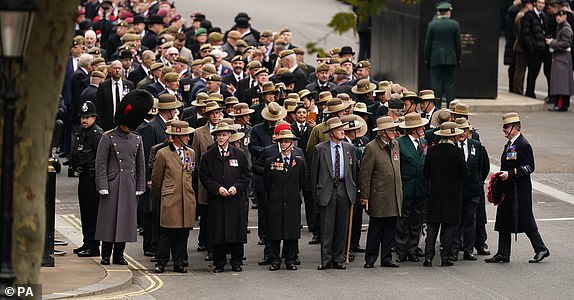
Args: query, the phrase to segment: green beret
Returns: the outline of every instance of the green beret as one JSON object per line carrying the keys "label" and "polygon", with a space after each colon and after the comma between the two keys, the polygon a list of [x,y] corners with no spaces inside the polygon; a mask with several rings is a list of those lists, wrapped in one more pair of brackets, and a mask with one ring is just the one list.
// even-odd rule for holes
{"label": "green beret", "polygon": [[100,78],[105,79],[106,77],[104,73],[99,71],[92,71],[91,73],[91,77],[96,77]]}
{"label": "green beret", "polygon": [[241,55],[237,55],[235,56],[231,59],[231,63],[238,61],[242,61],[242,57]]}
{"label": "green beret", "polygon": [[162,63],[155,63],[151,65],[150,69],[151,71],[155,71],[160,69],[164,67],[164,64]]}
{"label": "green beret", "polygon": [[183,56],[179,56],[174,60],[177,62],[187,64],[185,65],[189,64],[189,60],[185,57]]}
{"label": "green beret", "polygon": [[221,33],[217,32],[211,32],[208,37],[209,41],[212,42],[217,42],[222,41],[223,37],[223,35]]}
{"label": "green beret", "polygon": [[169,83],[178,81],[179,77],[179,74],[175,72],[170,72],[164,75],[164,81]]}
{"label": "green beret", "polygon": [[282,58],[286,57],[287,56],[291,55],[295,53],[293,50],[287,49],[289,50],[285,50],[281,51],[279,57]]}
{"label": "green beret", "polygon": [[207,32],[208,31],[204,28],[203,27],[199,28],[199,29],[195,31],[195,36],[197,36],[201,34],[206,34]]}
{"label": "green beret", "polygon": [[206,77],[206,81],[221,81],[221,77],[218,75],[216,74],[212,74]]}
{"label": "green beret", "polygon": [[316,72],[320,72],[323,71],[328,72],[329,70],[329,66],[327,64],[323,63],[319,64],[316,68]]}
{"label": "green beret", "polygon": [[356,68],[370,68],[371,66],[370,62],[366,60],[362,60],[364,61],[360,61],[356,66]]}
{"label": "green beret", "polygon": [[337,67],[334,72],[334,74],[339,75],[348,75],[345,69],[338,67]]}

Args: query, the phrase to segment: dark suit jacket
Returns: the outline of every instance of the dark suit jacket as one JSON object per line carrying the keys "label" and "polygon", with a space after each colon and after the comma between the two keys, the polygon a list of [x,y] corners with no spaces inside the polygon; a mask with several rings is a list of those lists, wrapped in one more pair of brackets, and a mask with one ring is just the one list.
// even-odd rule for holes
{"label": "dark suit jacket", "polygon": [[[249,152],[250,152],[252,157],[252,161],[257,161],[263,154],[265,147],[271,145],[272,143],[273,128],[270,128],[266,122],[254,126],[251,131],[250,141],[248,145]],[[253,185],[255,190],[259,192],[264,192],[262,177],[256,174],[253,178]]]}
{"label": "dark suit jacket", "polygon": [[[306,157],[307,157],[306,153],[307,145],[312,129],[306,122],[305,124],[305,128],[303,132],[300,131],[299,124],[295,122],[291,124],[291,130],[295,136],[299,138],[298,142],[297,143],[298,147],[302,149]],[[310,165],[310,157],[308,157],[307,160],[308,165]]]}
{"label": "dark suit jacket", "polygon": [[[82,93],[80,96],[80,99],[79,104],[81,108],[81,104],[85,102],[86,101],[90,101],[95,104],[98,87],[94,85],[89,85]],[[77,117],[77,115],[76,115],[72,117]]]}
{"label": "dark suit jacket", "polygon": [[408,135],[404,135],[396,139],[400,147],[400,159],[401,175],[403,195],[406,198],[422,197],[426,198],[428,194],[427,180],[424,175],[424,169],[426,154],[428,147],[426,140],[422,138],[418,139],[420,140],[419,152],[416,148]]}
{"label": "dark suit jacket", "polygon": [[135,84],[137,84],[138,83],[146,77],[148,76],[142,66],[143,65],[139,65],[139,66],[130,73],[129,74],[127,79]]}
{"label": "dark suit jacket", "polygon": [[157,46],[159,42],[158,35],[154,32],[150,30],[148,30],[144,36],[141,41],[141,44],[145,46],[149,49],[153,51]]}
{"label": "dark suit jacket", "polygon": [[[264,166],[267,159],[270,158],[277,157],[280,153],[278,144],[274,143],[273,144],[266,146],[263,150],[261,155],[253,164],[252,168],[253,174],[256,174],[263,177],[264,171]],[[292,156],[300,158],[304,161],[304,154],[302,149],[296,146],[292,150]]]}
{"label": "dark suit jacket", "polygon": [[[238,82],[236,79],[234,72],[232,72],[222,76],[222,82],[223,82],[228,85],[233,85],[237,90],[238,86]],[[243,74],[242,77],[243,77],[242,80],[245,79],[245,74]],[[247,83],[248,85],[248,80]]]}
{"label": "dark suit jacket", "polygon": [[[313,195],[319,206],[327,206],[334,191],[334,175],[330,145],[330,140],[316,144],[312,160],[311,173],[311,187],[313,187]],[[343,153],[343,157],[341,157],[341,163],[344,164],[344,181],[339,184],[345,184],[347,195],[350,202],[355,204],[357,192],[356,179],[357,181],[357,160],[354,145],[347,143],[341,142]]]}
{"label": "dark suit jacket", "polygon": [[[107,131],[115,127],[114,116],[114,112],[112,90],[112,78],[103,81],[98,88],[96,95],[96,103],[95,103],[98,115],[97,121],[99,126],[105,131]],[[127,80],[123,80],[124,89],[126,87],[129,92],[135,88],[133,83]]]}
{"label": "dark suit jacket", "polygon": [[[249,88],[246,90],[244,90],[241,102],[246,103],[250,108],[253,104],[253,99],[258,99],[260,105],[263,102],[261,98],[262,96],[259,85],[255,85],[257,86]],[[253,113],[251,123],[256,124],[253,119],[253,117],[257,115]],[[260,121],[261,117],[259,114],[259,116],[255,118]]]}
{"label": "dark suit jacket", "polygon": [[72,103],[73,96],[72,95],[72,87],[71,83],[72,75],[74,74],[73,63],[73,57],[69,56],[63,85],[62,92],[62,94],[61,92],[63,98],[64,104],[69,105]]}
{"label": "dark suit jacket", "polygon": [[307,84],[308,84],[308,80],[305,71],[304,71],[299,67],[296,67],[292,73],[296,81],[295,83],[294,92],[298,92],[303,89],[304,89]]}
{"label": "dark suit jacket", "polygon": [[327,84],[326,89],[324,88],[320,88],[318,83],[317,80],[316,80],[306,85],[306,87],[305,88],[312,92],[315,91],[316,93],[316,101],[318,101],[318,96],[321,92],[325,91],[329,91],[332,92],[337,86],[333,83],[328,81]]}
{"label": "dark suit jacket", "polygon": [[80,97],[82,93],[86,88],[89,84],[89,81],[85,80],[90,76],[85,72],[79,66],[78,69],[73,73],[71,78],[72,94],[72,103],[71,101],[72,107],[71,116],[72,116],[75,124],[79,123],[79,119],[75,117],[77,117],[80,111],[81,102],[80,101]]}
{"label": "dark suit jacket", "polygon": [[482,181],[483,156],[482,152],[483,148],[480,142],[472,139],[468,139],[464,142],[468,150],[468,157],[466,161],[468,169],[468,174],[463,180],[463,186],[462,184],[463,192],[463,198],[472,198],[479,197],[481,193],[482,185],[483,179]]}
{"label": "dark suit jacket", "polygon": [[446,18],[442,18],[438,19],[435,19],[429,22],[424,47],[425,62],[429,67],[444,65],[457,66],[461,59],[461,42],[460,27],[458,22],[454,20]]}
{"label": "dark suit jacket", "polygon": [[149,92],[155,97],[157,97],[160,93],[164,91],[165,89],[158,81],[154,82],[145,86],[145,89]]}
{"label": "dark suit jacket", "polygon": [[191,105],[191,103],[194,99],[192,97],[192,87],[191,80],[192,80],[190,76],[186,76],[182,78],[179,80],[180,84],[178,90],[178,91],[182,96],[184,104],[186,107]]}

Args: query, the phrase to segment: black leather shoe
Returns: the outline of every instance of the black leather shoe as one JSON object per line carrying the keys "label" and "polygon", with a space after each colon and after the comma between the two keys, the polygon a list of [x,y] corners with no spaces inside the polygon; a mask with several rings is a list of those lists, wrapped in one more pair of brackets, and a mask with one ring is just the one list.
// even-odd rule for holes
{"label": "black leather shoe", "polygon": [[208,252],[208,255],[203,259],[206,261],[213,261],[213,257],[211,253],[210,255]]}
{"label": "black leather shoe", "polygon": [[86,249],[82,251],[78,253],[77,252],[78,257],[99,257],[100,255],[100,253],[98,249]]}
{"label": "black leather shoe", "polygon": [[110,258],[102,257],[101,260],[101,265],[110,265]]}
{"label": "black leather shoe", "polygon": [[202,252],[207,251],[207,247],[204,245],[198,245],[197,250],[198,252]]}
{"label": "black leather shoe", "polygon": [[276,271],[280,269],[280,266],[276,264],[270,264],[272,265],[268,265],[270,266],[268,267],[270,271]]}
{"label": "black leather shoe", "polygon": [[286,266],[286,269],[289,270],[294,271],[298,269],[296,265],[294,264]]}
{"label": "black leather shoe", "polygon": [[181,273],[187,273],[187,269],[183,266],[174,266],[174,272]]}
{"label": "black leather shoe", "polygon": [[120,265],[128,265],[128,262],[122,257],[123,258],[116,259],[114,258],[113,260],[113,264]]}
{"label": "black leather shoe", "polygon": [[258,262],[258,265],[270,265],[270,263],[269,258],[264,258]]}
{"label": "black leather shoe", "polygon": [[357,247],[352,248],[352,251],[356,253],[365,253],[366,251],[366,249],[364,248],[362,248],[359,246]]}
{"label": "black leather shoe", "polygon": [[152,257],[156,254],[154,252],[147,250],[149,251],[145,251],[144,254],[145,257]]}
{"label": "black leather shoe", "polygon": [[232,271],[235,272],[240,272],[242,271],[242,267],[239,265],[235,266],[232,266]]}
{"label": "black leather shoe", "polygon": [[150,258],[150,262],[157,262],[157,258],[155,256],[154,254],[154,256]]}
{"label": "black leather shoe", "polygon": [[350,252],[349,255],[349,262],[353,262],[355,259],[355,254],[352,252]]}
{"label": "black leather shoe", "polygon": [[407,260],[411,262],[418,262],[421,260],[414,254],[410,254],[407,256]]}
{"label": "black leather shoe", "polygon": [[508,256],[504,256],[497,253],[498,254],[496,254],[490,258],[488,258],[483,261],[486,263],[500,263],[498,262],[506,263],[510,262],[510,257]]}
{"label": "black leather shoe", "polygon": [[441,263],[441,267],[449,267],[454,265],[455,264],[448,259],[445,260],[442,260]]}
{"label": "black leather shoe", "polygon": [[300,262],[299,258],[296,258],[294,264],[295,265],[301,265],[301,260]]}
{"label": "black leather shoe", "polygon": [[529,260],[529,263],[537,263],[541,261],[545,258],[549,256],[550,254],[548,249],[546,249],[542,251],[537,253],[536,254],[533,258],[534,259]]}
{"label": "black leather shoe", "polygon": [[398,255],[398,257],[396,259],[397,262],[406,262],[407,260],[407,255]]}
{"label": "black leather shoe", "polygon": [[346,266],[345,263],[340,262],[335,264],[334,264],[333,268],[335,269],[342,270],[346,270]]}
{"label": "black leather shoe", "polygon": [[318,235],[316,234],[314,234],[312,238],[308,243],[308,244],[312,245],[316,244],[320,244],[320,239]]}
{"label": "black leather shoe", "polygon": [[382,267],[399,268],[399,264],[395,262],[389,261],[385,261],[381,263],[381,267]]}
{"label": "black leather shoe", "polygon": [[450,256],[449,255],[448,260],[452,262],[457,261],[458,261],[458,255],[454,255],[454,254]]}
{"label": "black leather shoe", "polygon": [[471,261],[477,261],[477,257],[471,253],[464,253],[463,258],[464,260]]}
{"label": "black leather shoe", "polygon": [[363,267],[366,269],[369,269],[374,268],[374,264],[372,263],[365,263]]}
{"label": "black leather shoe", "polygon": [[157,273],[164,273],[165,271],[165,267],[161,265],[156,265],[155,268],[154,272]]}
{"label": "black leather shoe", "polygon": [[331,269],[331,267],[332,267],[330,263],[328,264],[321,264],[317,266],[317,270],[324,270]]}
{"label": "black leather shoe", "polygon": [[189,267],[189,261],[187,260],[183,260],[182,265],[184,267]]}
{"label": "black leather shoe", "polygon": [[213,269],[213,273],[220,273],[224,271],[224,268],[222,267],[216,267]]}
{"label": "black leather shoe", "polygon": [[425,259],[425,261],[423,263],[423,267],[432,267],[432,261],[427,259]]}
{"label": "black leather shoe", "polygon": [[489,255],[491,254],[490,251],[485,248],[479,248],[481,249],[477,249],[477,255]]}
{"label": "black leather shoe", "polygon": [[86,250],[87,247],[84,245],[81,246],[77,248],[73,249],[73,253],[75,254],[79,254],[78,253],[83,251]]}

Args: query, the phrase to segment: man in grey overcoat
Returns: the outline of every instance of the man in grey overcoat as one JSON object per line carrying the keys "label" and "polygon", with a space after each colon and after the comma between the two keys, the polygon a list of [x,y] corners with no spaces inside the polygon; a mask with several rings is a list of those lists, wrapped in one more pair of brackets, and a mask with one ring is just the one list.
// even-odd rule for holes
{"label": "man in grey overcoat", "polygon": [[96,187],[100,195],[100,201],[95,235],[95,239],[102,241],[101,265],[110,265],[110,258],[113,249],[113,264],[128,265],[123,256],[126,242],[137,242],[137,196],[144,193],[146,184],[144,151],[141,137],[132,131],[142,122],[144,117],[153,105],[153,96],[145,90],[133,90],[124,96],[114,116],[117,127],[104,133],[100,141],[96,156]]}

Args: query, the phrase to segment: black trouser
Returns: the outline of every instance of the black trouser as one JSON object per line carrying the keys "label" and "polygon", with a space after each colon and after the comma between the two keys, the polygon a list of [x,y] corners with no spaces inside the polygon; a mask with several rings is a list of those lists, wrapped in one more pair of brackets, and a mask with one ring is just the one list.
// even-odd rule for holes
{"label": "black trouser", "polygon": [[[354,205],[353,215],[353,219],[351,235],[351,249],[355,249],[360,247],[360,242],[362,225],[363,207],[360,202],[361,201],[357,201]],[[358,196],[357,199],[361,199]]]}
{"label": "black trouser", "polygon": [[231,257],[230,264],[233,266],[241,266],[242,262],[242,259],[244,255],[244,247],[243,243],[222,243],[218,244],[211,245],[213,246],[213,250],[214,268],[223,268],[227,263],[226,250],[231,253]]}
{"label": "black trouser", "polygon": [[199,223],[200,227],[198,238],[198,244],[201,246],[207,246],[207,230],[208,222],[207,224],[208,216],[208,205],[201,204],[197,203],[197,210],[199,214],[200,218],[200,219]]}
{"label": "black trouser", "polygon": [[327,206],[319,206],[320,215],[321,247],[321,261],[323,265],[334,263],[344,263],[344,252],[347,239],[347,235],[349,223],[350,207],[351,204],[347,195],[344,180],[334,188]]}
{"label": "black trouser", "polygon": [[396,230],[394,236],[397,254],[401,256],[411,254],[415,254],[417,249],[421,230],[426,201],[425,197],[409,197],[403,199],[402,210],[402,216],[397,218],[396,225]]}
{"label": "black trouser", "polygon": [[440,228],[441,258],[443,261],[447,261],[451,254],[452,244],[455,230],[458,224],[427,223],[427,235],[425,243],[425,259],[432,261],[435,255],[435,248],[436,240],[439,234],[439,230]]}
{"label": "black trouser", "polygon": [[296,261],[298,248],[298,240],[283,240],[283,248],[281,256],[280,248],[281,244],[281,240],[268,240],[267,243],[270,247],[270,263],[274,265],[281,265],[281,257],[284,257],[286,266],[294,265]]}
{"label": "black trouser", "polygon": [[95,174],[91,174],[90,172],[83,172],[79,174],[78,195],[80,210],[80,216],[82,224],[83,244],[89,249],[99,251],[100,242],[94,239],[96,227],[100,195],[97,191],[95,181]]}
{"label": "black trouser", "polygon": [[[506,232],[499,232],[498,249],[497,253],[503,256],[510,256],[511,252],[511,237],[512,233]],[[529,239],[534,250],[537,253],[547,249],[537,229],[536,231],[527,232],[525,233]]]}
{"label": "black trouser", "polygon": [[[433,66],[430,68],[431,78],[431,87],[434,92],[436,97],[439,99],[445,98],[447,106],[448,107],[450,103],[455,97],[455,91],[457,70],[457,66],[451,65],[439,65],[437,66]],[[441,107],[439,102],[440,105],[436,107]]]}
{"label": "black trouser", "polygon": [[484,190],[481,185],[481,195],[480,195],[476,213],[476,235],[474,247],[478,250],[489,248],[486,243],[487,237],[486,227],[485,226],[487,222],[486,212],[485,205],[485,197]]}
{"label": "black trouser", "polygon": [[[152,251],[158,250],[157,249],[159,238],[160,219],[159,212],[157,211],[152,211],[151,214],[151,247]],[[145,234],[145,229],[144,232]]]}
{"label": "black trouser", "polygon": [[370,30],[368,31],[360,31],[358,32],[359,38],[359,46],[358,61],[363,60],[370,59],[371,45],[371,32]]}
{"label": "black trouser", "polygon": [[257,201],[258,207],[258,235],[260,239],[261,240],[265,241],[266,231],[267,226],[266,217],[266,205],[267,207],[266,198],[266,193],[264,192],[255,192],[255,197]]}
{"label": "black trouser", "polygon": [[392,262],[392,257],[391,250],[396,224],[397,217],[383,217],[385,218],[370,217],[367,238],[365,257],[365,262],[371,264],[375,263],[379,254],[379,250],[380,248],[381,262]]}
{"label": "black trouser", "polygon": [[143,232],[143,252],[148,251],[155,252],[157,243],[153,243],[153,233],[158,230],[154,228],[154,213],[150,211],[141,211],[142,224]]}
{"label": "black trouser", "polygon": [[308,228],[309,231],[315,233],[319,230],[316,229],[316,222],[315,224],[316,219],[317,207],[316,203],[313,198],[312,192],[310,191],[305,191],[304,189],[303,194],[305,205],[306,221]]}
{"label": "black trouser", "polygon": [[123,259],[123,256],[126,244],[125,242],[108,242],[102,241],[102,246],[101,257],[104,258],[110,258],[112,254],[112,249],[113,251],[113,260],[118,260]]}
{"label": "black trouser", "polygon": [[508,70],[509,88],[509,92],[514,92],[514,76],[516,69],[516,64],[514,63],[510,64],[509,65]]}
{"label": "black trouser", "polygon": [[456,227],[453,241],[452,250],[452,254],[456,256],[458,255],[459,250],[461,250],[465,253],[472,253],[474,245],[476,238],[476,211],[479,201],[479,197],[472,198],[462,198],[461,220],[461,225]]}
{"label": "black trouser", "polygon": [[536,98],[535,91],[536,80],[539,74],[541,66],[544,63],[543,71],[546,78],[547,83],[547,87],[549,87],[549,84],[551,72],[551,63],[552,63],[550,54],[545,50],[539,50],[532,52],[527,52],[526,55],[528,63],[527,84],[525,94],[528,97]]}
{"label": "black trouser", "polygon": [[188,228],[170,228],[160,227],[158,245],[156,252],[157,265],[166,266],[170,258],[170,251],[174,261],[174,267],[182,265],[184,260],[187,258],[187,245],[190,229]]}

